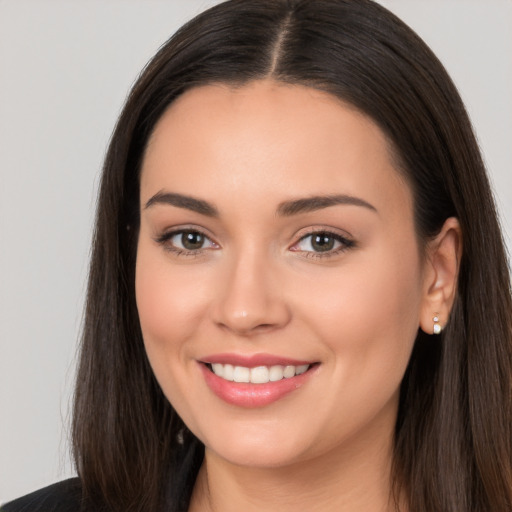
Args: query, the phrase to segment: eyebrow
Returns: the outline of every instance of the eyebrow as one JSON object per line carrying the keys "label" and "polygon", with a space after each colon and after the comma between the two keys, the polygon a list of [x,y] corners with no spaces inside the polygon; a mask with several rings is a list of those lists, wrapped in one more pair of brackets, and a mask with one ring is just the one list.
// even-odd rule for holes
{"label": "eyebrow", "polygon": [[[337,205],[349,205],[362,207],[378,213],[377,209],[372,205],[366,201],[360,198],[348,195],[321,195],[287,201],[280,203],[277,209],[277,216],[287,217],[303,213],[315,211]],[[146,209],[158,204],[169,205],[190,210],[209,217],[219,218],[219,212],[217,208],[207,201],[189,196],[176,193],[164,192],[158,192],[147,201],[144,208]]]}
{"label": "eyebrow", "polygon": [[377,209],[372,205],[366,201],[360,198],[348,195],[328,195],[324,196],[315,196],[288,201],[282,203],[278,206],[277,215],[286,217],[318,210],[337,205],[350,205],[363,207],[375,212],[378,213]]}
{"label": "eyebrow", "polygon": [[189,196],[176,193],[159,192],[150,198],[145,205],[145,210],[157,204],[169,205],[190,210],[209,217],[219,217],[219,213],[216,207],[206,201]]}

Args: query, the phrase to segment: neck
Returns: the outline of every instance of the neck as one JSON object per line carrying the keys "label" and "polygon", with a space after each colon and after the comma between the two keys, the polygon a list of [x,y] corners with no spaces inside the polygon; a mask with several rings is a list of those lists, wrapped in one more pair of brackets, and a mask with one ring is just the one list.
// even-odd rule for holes
{"label": "neck", "polygon": [[204,462],[197,479],[189,512],[229,512],[243,510],[247,512],[265,511],[272,512],[284,512],[300,510],[320,510],[324,512],[353,512],[363,510],[367,512],[394,512],[396,508],[391,491],[391,469],[393,438],[391,431],[379,440],[374,439],[369,443],[367,435],[312,459],[298,461],[284,466],[272,468],[259,468],[235,465],[206,448]]}

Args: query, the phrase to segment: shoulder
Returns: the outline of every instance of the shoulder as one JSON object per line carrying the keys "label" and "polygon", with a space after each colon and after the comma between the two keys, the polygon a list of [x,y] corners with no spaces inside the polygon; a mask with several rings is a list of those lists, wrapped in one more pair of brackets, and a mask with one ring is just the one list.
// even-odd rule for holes
{"label": "shoulder", "polygon": [[81,503],[81,487],[79,478],[73,478],[54,484],[24,496],[8,503],[0,507],[0,512],[79,512]]}

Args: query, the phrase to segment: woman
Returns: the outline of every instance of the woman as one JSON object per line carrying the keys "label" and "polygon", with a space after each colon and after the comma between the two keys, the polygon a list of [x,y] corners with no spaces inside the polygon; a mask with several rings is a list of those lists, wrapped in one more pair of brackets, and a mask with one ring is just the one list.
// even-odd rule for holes
{"label": "woman", "polygon": [[449,77],[425,44],[388,11],[368,0],[262,1],[232,0],[210,9],[182,28],[154,57],[134,87],[119,120],[106,159],[100,193],[81,358],[75,398],[73,437],[79,478],[5,506],[5,511],[29,509],[81,510],[281,510],[305,508],[316,510],[503,511],[512,509],[510,434],[511,296],[505,252],[485,171],[464,107]]}

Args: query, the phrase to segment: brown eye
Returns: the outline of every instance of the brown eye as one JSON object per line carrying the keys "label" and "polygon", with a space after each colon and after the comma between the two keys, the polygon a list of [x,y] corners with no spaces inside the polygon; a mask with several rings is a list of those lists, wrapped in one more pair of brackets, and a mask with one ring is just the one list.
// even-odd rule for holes
{"label": "brown eye", "polygon": [[318,257],[335,255],[344,250],[354,247],[355,243],[351,240],[345,238],[338,234],[326,231],[317,231],[302,237],[290,250],[306,253],[307,255],[312,257],[316,255]]}
{"label": "brown eye", "polygon": [[321,252],[329,251],[333,249],[336,241],[334,237],[328,234],[324,233],[319,233],[321,234],[316,234],[311,236],[311,246],[314,251]]}
{"label": "brown eye", "polygon": [[196,230],[178,230],[177,231],[167,232],[155,240],[167,250],[182,255],[196,255],[207,249],[217,249],[220,247],[203,233]]}
{"label": "brown eye", "polygon": [[196,232],[182,232],[181,235],[181,241],[180,239],[181,244],[184,249],[192,251],[200,249],[203,247],[205,241],[205,237],[202,233]]}

